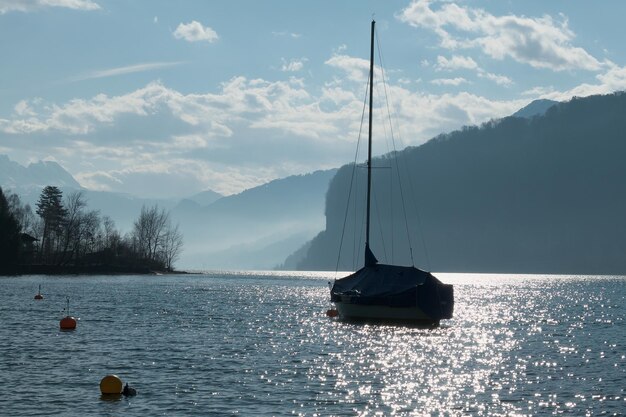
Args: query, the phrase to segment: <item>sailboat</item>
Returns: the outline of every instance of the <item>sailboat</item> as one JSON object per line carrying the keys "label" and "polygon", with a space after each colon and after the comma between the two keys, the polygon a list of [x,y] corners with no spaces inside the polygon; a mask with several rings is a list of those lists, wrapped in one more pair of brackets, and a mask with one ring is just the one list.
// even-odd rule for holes
{"label": "sailboat", "polygon": [[370,219],[372,172],[372,125],[375,21],[371,22],[371,46],[369,76],[369,112],[366,213],[366,230],[364,266],[352,274],[335,281],[330,290],[331,301],[335,304],[339,319],[358,321],[372,321],[401,322],[419,324],[439,324],[440,320],[452,318],[454,303],[453,286],[442,282],[430,273],[410,266],[380,264],[370,248]]}

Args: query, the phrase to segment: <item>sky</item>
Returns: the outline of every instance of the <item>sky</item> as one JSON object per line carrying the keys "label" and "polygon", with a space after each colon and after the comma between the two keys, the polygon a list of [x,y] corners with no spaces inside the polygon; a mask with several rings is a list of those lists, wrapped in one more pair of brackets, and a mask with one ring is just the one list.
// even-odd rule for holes
{"label": "sky", "polygon": [[[396,149],[419,145],[439,134],[510,115],[535,99],[563,100],[626,89],[625,1],[541,0],[367,0],[267,1],[65,0],[0,0],[0,153],[24,165],[41,160],[57,161],[88,189],[130,193],[142,197],[183,197],[208,189],[229,195],[282,177],[338,167],[353,160],[358,138],[368,75],[370,20],[376,19],[378,45],[375,99],[376,112],[374,138],[385,138],[374,151],[377,155],[390,151],[390,136]],[[386,128],[382,110],[391,108],[393,125]]]}

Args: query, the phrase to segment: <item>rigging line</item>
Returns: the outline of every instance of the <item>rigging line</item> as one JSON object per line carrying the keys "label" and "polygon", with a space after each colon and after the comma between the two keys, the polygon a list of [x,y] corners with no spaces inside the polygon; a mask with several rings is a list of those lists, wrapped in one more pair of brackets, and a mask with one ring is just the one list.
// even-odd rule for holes
{"label": "rigging line", "polygon": [[383,249],[383,254],[385,259],[388,260],[385,242],[383,231],[383,228],[380,215],[381,211],[378,202],[377,194],[373,193],[374,200],[375,204],[377,218],[380,235],[381,242]]}
{"label": "rigging line", "polygon": [[[426,266],[429,271],[431,269],[430,256],[426,243],[426,239],[422,223],[422,217],[420,212],[420,208],[415,199],[415,187],[413,183],[413,178],[410,173],[406,152],[402,152],[394,151],[396,163],[396,168],[402,201],[402,207],[405,218],[405,224],[407,224],[407,235],[411,252],[411,259],[413,262],[413,249],[408,230],[408,223],[403,191],[402,184],[400,180],[400,162],[403,163],[405,175],[409,181],[409,190],[411,190],[409,196],[415,210],[415,214],[417,222],[417,231],[420,238],[426,261]],[[390,121],[389,123],[392,130],[392,141],[395,150],[395,137],[393,134],[393,124],[391,121],[391,115],[395,116],[397,125],[397,112],[389,110],[389,104],[393,101],[387,98],[386,102]],[[383,72],[383,86],[385,89],[385,98],[388,95],[387,86]],[[382,52],[379,47],[379,58],[381,62],[381,68],[384,70]],[[389,91],[389,96],[391,95],[391,91]],[[401,142],[403,140],[399,138]]]}
{"label": "rigging line", "polygon": [[394,196],[393,177],[393,172],[390,172],[389,179],[389,187],[390,193],[389,204],[390,216],[391,220],[390,221],[391,225],[390,229],[391,247],[391,263],[394,264],[395,258],[395,236],[394,217],[395,219],[394,213],[393,206],[394,208],[393,201]]}
{"label": "rigging line", "polygon": [[[409,170],[409,164],[407,161],[408,157],[405,152],[396,152],[396,169],[400,186],[401,195],[403,192],[402,184],[400,180],[400,163],[402,162],[404,173],[409,182],[409,198],[415,210],[417,231],[421,242],[426,264],[426,269],[431,270],[431,263],[427,244],[424,231],[422,224],[420,206],[417,204],[415,196],[415,188],[412,175]],[[413,261],[413,251],[410,237],[409,241],[411,253],[411,258]],[[408,224],[406,211],[404,211],[406,225]],[[402,196],[403,206],[403,211],[405,208],[404,198]],[[395,110],[392,114],[396,115]],[[387,103],[391,101],[390,99]]]}
{"label": "rigging line", "polygon": [[[394,238],[395,228],[393,227],[395,214],[393,208],[393,173],[390,177],[390,196],[389,200],[390,206],[390,215],[389,222],[391,226],[389,229],[391,237],[391,257],[387,258],[392,263],[394,263]],[[391,154],[393,149],[395,151],[395,143],[393,143],[393,130],[390,122],[390,135],[387,128],[387,124],[383,117],[381,117],[382,123],[380,123],[383,129],[383,135],[385,139],[385,143],[387,150],[387,155]],[[382,157],[381,160],[390,161],[390,167],[381,167],[384,168],[388,168],[392,169],[391,164],[391,159]],[[379,96],[383,96],[380,91],[377,84],[376,89]],[[392,139],[392,147],[390,150],[389,141],[390,136]],[[382,60],[381,63],[381,74],[383,73],[382,68]],[[380,47],[379,49],[379,59],[380,57]],[[383,84],[384,86],[384,79]]]}
{"label": "rigging line", "polygon": [[398,177],[399,186],[402,205],[402,210],[405,222],[405,226],[411,257],[411,261],[414,267],[415,264],[413,256],[412,245],[409,229],[408,217],[406,207],[406,202],[404,196],[404,192],[400,175],[398,163],[397,164],[398,154],[395,142],[395,138],[392,119],[391,118],[390,99],[388,91],[384,68],[384,63],[378,35],[377,33],[376,39],[378,47],[379,59],[381,71],[381,77],[386,100],[387,113],[389,117],[389,124],[394,154],[396,161],[396,169]]}
{"label": "rigging line", "polygon": [[[359,180],[358,168],[356,165],[356,160],[355,162],[355,167],[352,169],[356,171],[354,174],[354,203],[353,205],[354,209],[353,214],[352,231],[353,235],[352,242],[352,257],[351,255],[352,263],[352,270],[356,270],[357,263],[354,261],[357,257],[357,244],[356,240],[355,235],[357,228],[358,211],[358,207],[357,200],[358,202]],[[350,201],[347,203],[350,204]]]}
{"label": "rigging line", "polygon": [[[366,224],[365,214],[359,215],[359,208],[358,201],[368,195],[364,192],[362,196],[359,196],[359,186],[360,176],[357,169],[357,173],[354,187],[355,191],[354,196],[354,223],[353,236],[354,234],[353,243],[354,247],[353,258],[353,270],[357,270],[360,263],[363,252],[361,249],[364,245],[365,231],[365,222]],[[363,168],[363,166],[357,166],[357,168]],[[364,187],[368,186],[366,181]],[[359,223],[358,219],[362,219]],[[356,236],[358,236],[358,240],[357,242]]]}
{"label": "rigging line", "polygon": [[[357,165],[356,163],[358,156],[361,139],[362,132],[363,128],[363,123],[365,115],[368,90],[370,79],[367,85],[363,103],[363,107],[360,127],[357,142],[357,146],[356,148],[350,184],[343,224],[342,231],[338,253],[335,271],[335,282],[339,266],[339,265],[345,232],[350,202]],[[356,206],[356,200],[355,203]]]}
{"label": "rigging line", "polygon": [[[405,159],[404,163],[405,171],[409,180],[409,184],[411,191],[411,200],[415,209],[416,218],[417,222],[418,233],[420,237],[424,253],[426,264],[426,268],[431,271],[431,263],[428,248],[426,244],[424,229],[422,226],[422,222],[421,217],[420,208],[416,201],[415,196],[415,188],[410,174],[407,169],[408,164]],[[404,159],[408,158],[405,154]],[[412,251],[411,252],[411,256],[413,256]]]}
{"label": "rigging line", "polygon": [[[365,221],[359,221],[360,229],[357,235],[359,236],[358,243],[357,247],[360,249],[356,251],[356,255],[353,259],[353,269],[357,271],[359,265],[361,264],[361,256],[364,256],[364,252],[360,248],[364,246],[365,234]],[[356,203],[356,195],[355,197],[355,205]],[[356,233],[356,227],[355,229],[355,235]],[[364,264],[365,259],[363,259]],[[356,239],[355,240],[356,243]]]}
{"label": "rigging line", "polygon": [[[383,249],[385,252],[385,256],[387,260],[393,263],[394,255],[394,228],[393,226],[394,222],[393,199],[393,189],[391,185],[393,182],[393,175],[390,175],[390,196],[389,200],[390,206],[390,219],[389,221],[391,225],[390,229],[391,239],[391,256],[392,257],[388,258],[386,252],[386,248],[384,245],[384,239],[383,242]],[[387,128],[387,124],[384,117],[380,117],[381,121],[380,126],[382,126],[385,142],[387,154],[391,154],[391,150],[389,145],[389,139],[390,135],[393,139],[393,130],[391,130],[391,136],[389,133]],[[378,96],[383,96],[378,85],[375,86]],[[387,160],[386,158],[382,157],[381,160]],[[379,58],[380,56],[380,47],[379,49]],[[382,74],[382,65],[380,73]],[[380,226],[380,220],[379,223]]]}

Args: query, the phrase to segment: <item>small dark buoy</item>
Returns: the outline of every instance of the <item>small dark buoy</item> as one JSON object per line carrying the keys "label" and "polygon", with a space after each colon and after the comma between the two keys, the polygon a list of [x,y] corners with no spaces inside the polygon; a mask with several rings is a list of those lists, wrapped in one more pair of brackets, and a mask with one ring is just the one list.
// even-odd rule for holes
{"label": "small dark buoy", "polygon": [[329,317],[337,317],[338,315],[338,310],[334,309],[330,309],[326,311],[326,315]]}
{"label": "small dark buoy", "polygon": [[67,316],[61,319],[60,324],[60,328],[63,330],[73,330],[75,329],[77,324],[77,320],[73,317],[69,315],[69,297],[67,297]]}
{"label": "small dark buoy", "polygon": [[34,297],[35,300],[42,300],[44,298],[42,294],[41,293],[41,285],[39,285],[38,295],[37,293]]}
{"label": "small dark buoy", "polygon": [[128,383],[126,383],[122,392],[123,395],[126,396],[135,396],[137,393],[136,389],[133,388],[128,385]]}

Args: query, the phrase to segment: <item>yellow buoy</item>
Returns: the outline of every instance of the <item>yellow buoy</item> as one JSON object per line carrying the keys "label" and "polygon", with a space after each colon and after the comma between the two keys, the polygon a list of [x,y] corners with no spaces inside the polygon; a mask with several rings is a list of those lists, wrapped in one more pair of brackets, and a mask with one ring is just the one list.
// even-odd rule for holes
{"label": "yellow buoy", "polygon": [[121,380],[118,376],[114,375],[107,375],[100,381],[100,390],[103,395],[118,395],[122,393],[123,389],[123,385]]}

